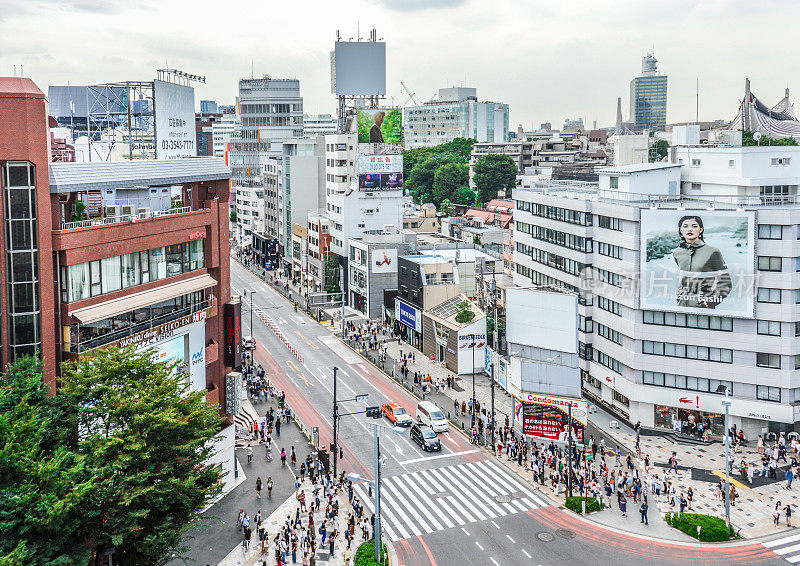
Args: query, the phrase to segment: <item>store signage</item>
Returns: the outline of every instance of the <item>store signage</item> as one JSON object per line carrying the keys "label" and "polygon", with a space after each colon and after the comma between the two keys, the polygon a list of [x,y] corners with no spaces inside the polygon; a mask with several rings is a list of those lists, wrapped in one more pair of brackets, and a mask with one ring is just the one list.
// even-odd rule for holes
{"label": "store signage", "polygon": [[224,305],[224,320],[225,338],[224,351],[225,365],[229,367],[237,368],[241,366],[242,362],[241,310],[241,302],[229,302]]}
{"label": "store signage", "polygon": [[199,230],[189,235],[189,240],[202,239],[206,237],[206,235],[205,231],[203,231]]}
{"label": "store signage", "polygon": [[486,333],[472,333],[468,334],[458,334],[458,346],[460,350],[465,348],[470,349],[476,348],[478,349],[484,347],[486,343]]}
{"label": "store signage", "polygon": [[397,299],[396,300],[396,308],[397,318],[399,322],[416,331],[421,333],[421,315],[419,310]]}
{"label": "store signage", "polygon": [[226,375],[225,384],[225,393],[226,413],[230,415],[236,415],[241,411],[242,405],[242,395],[243,391],[242,376],[241,372],[231,372]]}
{"label": "store signage", "polygon": [[206,317],[206,311],[205,310],[182,317],[146,331],[129,336],[122,339],[118,342],[118,347],[123,348],[130,346],[135,346],[138,348],[147,347],[164,340],[172,335],[175,331],[184,326],[197,322],[204,321]]}

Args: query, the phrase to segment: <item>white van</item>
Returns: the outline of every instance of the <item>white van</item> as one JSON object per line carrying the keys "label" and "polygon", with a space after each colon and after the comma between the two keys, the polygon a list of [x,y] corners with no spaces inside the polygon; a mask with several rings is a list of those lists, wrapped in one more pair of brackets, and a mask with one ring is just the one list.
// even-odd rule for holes
{"label": "white van", "polygon": [[424,401],[417,404],[417,417],[420,423],[424,425],[429,426],[436,432],[444,432],[448,430],[449,424],[443,412],[438,406],[431,402]]}

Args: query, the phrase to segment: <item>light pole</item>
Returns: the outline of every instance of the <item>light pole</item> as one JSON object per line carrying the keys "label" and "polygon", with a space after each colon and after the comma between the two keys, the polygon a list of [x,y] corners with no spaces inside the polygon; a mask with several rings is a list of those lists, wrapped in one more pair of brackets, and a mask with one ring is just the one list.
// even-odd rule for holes
{"label": "light pole", "polygon": [[[500,357],[500,352],[498,340],[498,329],[499,323],[497,313],[497,308],[496,285],[493,267],[491,286],[494,316],[493,335],[493,344],[498,356],[498,364]],[[496,449],[494,439],[494,434],[496,425],[495,412],[495,366],[492,360],[491,367],[491,413],[490,417],[491,427],[492,451],[496,456]],[[487,340],[488,343],[488,335]]]}
{"label": "light pole", "polygon": [[572,402],[570,401],[568,408],[568,436],[567,457],[568,461],[567,476],[567,481],[568,497],[572,497],[572,426],[572,419],[571,415],[572,409]]}
{"label": "light pole", "polygon": [[253,295],[257,293],[257,291],[251,290],[250,293],[250,327],[251,339],[254,335],[253,324],[253,312],[254,302]]}
{"label": "light pole", "polygon": [[725,488],[724,492],[725,500],[725,516],[727,533],[730,533],[730,489],[729,470],[730,448],[729,421],[729,411],[731,403],[729,399],[729,390],[727,386],[723,385],[719,385],[717,389],[717,393],[725,392],[725,400],[721,401],[725,409],[725,428],[724,435],[725,457]]}
{"label": "light pole", "polygon": [[333,448],[333,458],[334,480],[337,476],[338,448],[337,437],[338,410],[337,393],[337,377],[338,367],[334,365],[333,370]]}

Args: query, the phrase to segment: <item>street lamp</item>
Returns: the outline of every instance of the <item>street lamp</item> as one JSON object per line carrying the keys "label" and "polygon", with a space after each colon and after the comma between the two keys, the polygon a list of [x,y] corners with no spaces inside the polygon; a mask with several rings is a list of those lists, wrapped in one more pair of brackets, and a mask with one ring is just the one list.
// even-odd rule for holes
{"label": "street lamp", "polygon": [[381,465],[380,448],[380,430],[389,430],[398,435],[404,435],[405,429],[401,427],[391,427],[374,423],[368,423],[371,429],[374,437],[375,457],[374,482],[366,479],[355,473],[348,474],[347,477],[351,482],[364,481],[374,486],[374,497],[375,519],[374,531],[375,551],[375,558],[376,562],[380,563],[381,551],[381,535],[380,512],[380,469]]}
{"label": "street lamp", "polygon": [[729,495],[730,491],[729,470],[730,446],[729,425],[729,410],[731,405],[729,389],[726,385],[721,384],[717,387],[716,394],[725,393],[725,400],[721,401],[725,409],[725,428],[724,435],[725,457],[725,488],[724,492],[725,500],[725,515],[727,534],[729,534],[730,528],[730,499]]}
{"label": "street lamp", "polygon": [[250,333],[252,338],[254,336],[253,323],[253,312],[254,302],[253,295],[257,293],[257,291],[251,290],[250,293]]}

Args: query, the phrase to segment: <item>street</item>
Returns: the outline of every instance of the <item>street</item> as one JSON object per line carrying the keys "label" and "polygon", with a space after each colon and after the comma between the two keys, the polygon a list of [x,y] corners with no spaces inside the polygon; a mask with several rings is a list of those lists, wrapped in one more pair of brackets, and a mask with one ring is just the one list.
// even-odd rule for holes
{"label": "street", "polygon": [[[382,455],[387,461],[381,469],[381,512],[385,540],[393,545],[400,565],[513,564],[663,564],[715,563],[740,564],[780,564],[784,561],[757,542],[722,547],[710,545],[682,545],[667,541],[647,540],[601,527],[552,505],[549,498],[456,430],[440,434],[442,449],[440,453],[426,453],[409,439],[407,431],[402,437],[388,432],[381,436]],[[390,401],[399,402],[411,416],[415,416],[418,399],[390,379],[334,336],[329,328],[318,324],[237,262],[231,261],[231,291],[247,297],[242,309],[243,335],[252,335],[258,343],[253,358],[264,367],[270,380],[286,393],[289,404],[307,428],[320,427],[320,447],[328,447],[332,441],[333,367],[338,366],[337,396],[340,401],[364,394],[369,396],[368,402],[341,401],[338,437],[343,456],[339,469],[373,479],[374,445],[368,419],[362,414],[341,416]],[[372,513],[372,502],[363,483],[356,486],[356,492]],[[269,321],[285,336],[294,354],[265,322]],[[250,299],[255,306],[251,324]]]}

